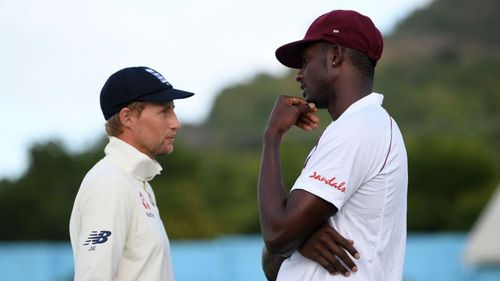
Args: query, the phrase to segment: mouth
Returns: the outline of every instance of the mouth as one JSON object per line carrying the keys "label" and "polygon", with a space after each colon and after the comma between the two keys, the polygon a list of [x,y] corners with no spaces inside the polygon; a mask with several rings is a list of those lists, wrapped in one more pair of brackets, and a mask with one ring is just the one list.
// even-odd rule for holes
{"label": "mouth", "polygon": [[306,86],[303,84],[302,83],[300,87],[302,91],[302,97],[304,97],[305,99],[306,95]]}

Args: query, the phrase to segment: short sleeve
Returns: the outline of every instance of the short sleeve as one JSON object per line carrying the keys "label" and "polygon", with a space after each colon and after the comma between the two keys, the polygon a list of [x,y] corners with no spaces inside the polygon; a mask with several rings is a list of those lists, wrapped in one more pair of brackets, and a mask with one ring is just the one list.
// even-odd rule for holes
{"label": "short sleeve", "polygon": [[338,125],[333,123],[326,129],[315,148],[311,152],[300,175],[291,189],[301,189],[309,192],[333,204],[339,211],[347,201],[369,177],[374,176],[376,169],[382,162],[383,150],[388,149],[388,143],[385,142],[385,134],[377,131],[378,128],[359,123],[364,120],[353,120]]}

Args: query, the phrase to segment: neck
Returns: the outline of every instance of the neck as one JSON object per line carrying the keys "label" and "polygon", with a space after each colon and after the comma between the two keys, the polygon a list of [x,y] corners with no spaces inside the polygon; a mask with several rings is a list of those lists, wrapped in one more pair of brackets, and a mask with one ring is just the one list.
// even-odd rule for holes
{"label": "neck", "polygon": [[130,131],[128,131],[125,129],[123,133],[116,137],[118,138],[132,146],[136,149],[142,153],[146,155],[150,158],[154,160],[155,159],[155,155],[151,155],[147,149],[146,150],[142,144],[132,135]]}
{"label": "neck", "polygon": [[338,87],[336,87],[335,92],[334,99],[330,103],[328,107],[328,111],[333,121],[337,119],[354,103],[360,99],[370,94],[373,90],[371,81],[363,80],[365,81],[359,81],[348,83],[347,82],[345,86],[341,85],[344,83],[338,83]]}

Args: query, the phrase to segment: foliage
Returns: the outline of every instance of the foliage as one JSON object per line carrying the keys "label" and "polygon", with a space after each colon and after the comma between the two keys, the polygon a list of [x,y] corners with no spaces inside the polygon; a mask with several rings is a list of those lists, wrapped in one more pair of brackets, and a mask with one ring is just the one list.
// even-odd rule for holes
{"label": "foliage", "polygon": [[35,145],[30,152],[31,157],[29,169],[23,177],[15,181],[4,180],[0,182],[0,210],[3,214],[0,218],[0,240],[27,240],[40,239],[63,240],[68,239],[68,224],[74,199],[81,180],[86,172],[101,156],[102,152],[91,151],[77,155],[71,155],[60,142],[48,142],[48,143]]}
{"label": "foliage", "polygon": [[409,164],[410,168],[408,206],[408,226],[410,230],[430,231],[435,230],[464,230],[469,229],[488,199],[493,187],[499,179],[495,172],[494,154],[479,140],[456,137],[434,136],[423,136],[413,139],[407,143],[409,155]]}
{"label": "foliage", "polygon": [[237,233],[254,233],[258,231],[256,199],[256,176],[259,165],[259,154],[252,152],[224,151],[208,150],[177,145],[171,159],[161,159],[162,165],[166,167],[165,176],[158,177],[152,182],[160,207],[161,215],[165,222],[169,235],[174,238],[181,238],[211,237],[222,234]]}

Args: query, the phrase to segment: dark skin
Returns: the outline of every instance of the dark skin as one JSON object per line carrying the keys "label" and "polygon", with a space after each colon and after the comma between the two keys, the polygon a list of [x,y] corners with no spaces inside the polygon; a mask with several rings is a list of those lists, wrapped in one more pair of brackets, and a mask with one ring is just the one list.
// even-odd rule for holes
{"label": "dark skin", "polygon": [[[342,274],[347,277],[350,275],[349,270],[356,273],[357,269],[354,263],[346,253],[347,250],[353,256],[358,259],[359,255],[353,246],[354,242],[346,239],[327,223],[313,233],[299,249],[300,254],[316,262],[322,266],[332,274]],[[268,280],[276,280],[281,263],[287,258],[285,256],[271,255],[264,246],[262,257],[262,264],[264,272]],[[344,264],[348,265],[348,267],[342,265],[335,256],[343,260]]]}
{"label": "dark skin", "polygon": [[[308,192],[298,189],[288,193],[284,185],[281,171],[280,146],[287,131],[294,125],[308,131],[316,129],[319,121],[315,115],[317,108],[327,110],[333,121],[337,119],[349,106],[372,91],[372,80],[360,74],[357,68],[352,65],[348,56],[349,50],[336,45],[325,48],[324,43],[319,42],[306,47],[303,52],[303,66],[297,74],[296,80],[300,83],[304,99],[287,96],[278,97],[269,118],[264,135],[261,165],[258,187],[258,194],[261,228],[265,244],[263,255],[263,265],[264,271],[269,280],[275,280],[282,261],[289,255],[298,249],[302,255],[317,262],[331,273],[339,272],[347,277],[358,269],[350,257],[359,258],[359,255],[353,246],[354,241],[345,239],[333,228],[326,223],[328,219],[336,214],[337,208],[330,203]],[[340,263],[339,259],[343,261],[347,268]]]}

